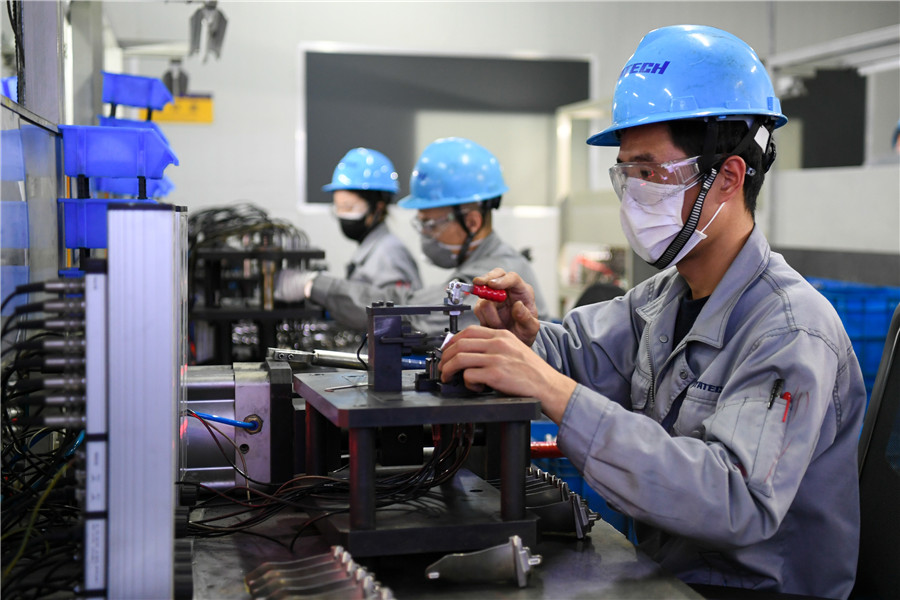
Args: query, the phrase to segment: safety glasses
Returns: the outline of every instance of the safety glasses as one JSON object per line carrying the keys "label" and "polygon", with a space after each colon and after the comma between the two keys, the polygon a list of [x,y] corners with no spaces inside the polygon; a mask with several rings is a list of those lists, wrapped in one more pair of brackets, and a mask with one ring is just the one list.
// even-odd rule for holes
{"label": "safety glasses", "polygon": [[617,163],[608,170],[614,189],[621,200],[626,189],[633,186],[645,187],[655,187],[659,185],[670,186],[671,194],[653,194],[657,201],[676,193],[687,189],[695,184],[700,180],[701,174],[698,164],[699,156],[661,163],[645,162]]}
{"label": "safety glasses", "polygon": [[413,228],[419,233],[426,236],[433,237],[442,230],[445,225],[455,220],[454,212],[448,212],[445,216],[434,219],[420,219],[414,216],[411,221]]}

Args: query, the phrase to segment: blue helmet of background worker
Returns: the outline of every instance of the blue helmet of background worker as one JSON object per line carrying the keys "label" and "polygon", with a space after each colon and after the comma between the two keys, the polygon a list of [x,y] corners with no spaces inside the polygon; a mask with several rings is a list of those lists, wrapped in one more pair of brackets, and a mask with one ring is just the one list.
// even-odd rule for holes
{"label": "blue helmet of background worker", "polygon": [[[490,151],[473,141],[459,137],[449,137],[436,140],[425,149],[417,161],[410,178],[410,194],[398,202],[399,206],[409,209],[427,210],[448,206],[452,211],[447,215],[447,221],[455,221],[466,233],[465,239],[458,249],[454,248],[452,252],[420,228],[423,252],[437,265],[447,268],[460,265],[465,261],[476,234],[486,226],[490,227],[489,211],[499,207],[502,194],[508,190],[499,161]],[[480,229],[471,229],[467,224],[465,215],[475,208],[474,203],[482,216]],[[421,226],[422,220],[414,219],[414,224]]]}
{"label": "blue helmet of background worker", "polygon": [[[660,219],[632,199],[633,185],[627,165],[617,165],[609,169],[614,187],[622,202],[621,218],[624,231],[633,249],[651,265],[661,269],[677,263],[705,238],[704,231],[697,228],[705,197],[723,161],[730,156],[741,156],[748,166],[744,184],[744,204],[751,214],[755,213],[756,199],[766,172],[774,160],[776,153],[771,131],[787,122],[765,68],[752,48],[734,35],[714,27],[691,25],[678,25],[653,30],[644,37],[620,73],[614,94],[611,126],[586,140],[589,145],[618,146],[621,133],[626,129],[652,124],[667,123],[673,138],[686,139],[688,155],[699,157],[671,178],[681,178],[687,186],[700,185],[701,189],[687,219],[682,221],[680,211],[664,229],[648,230],[649,222]],[[672,128],[677,126],[680,132],[677,137]]]}
{"label": "blue helmet of background worker", "polygon": [[345,236],[359,243],[380,223],[386,218],[388,205],[399,190],[398,175],[391,161],[383,154],[375,150],[359,147],[347,152],[335,168],[331,182],[323,187],[323,191],[332,192],[335,212]]}
{"label": "blue helmet of background worker", "polygon": [[398,181],[399,177],[391,161],[382,153],[372,149],[358,147],[347,152],[335,168],[331,182],[321,189],[326,192],[338,190],[376,190],[394,193],[399,191]]}

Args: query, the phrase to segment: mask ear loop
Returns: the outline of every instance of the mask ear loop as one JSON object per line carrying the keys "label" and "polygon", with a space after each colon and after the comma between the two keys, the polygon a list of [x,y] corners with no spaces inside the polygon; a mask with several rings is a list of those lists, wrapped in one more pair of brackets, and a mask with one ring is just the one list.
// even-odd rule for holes
{"label": "mask ear loop", "polygon": [[692,208],[689,218],[676,237],[668,246],[661,257],[650,265],[656,268],[665,269],[678,254],[690,238],[698,224],[705,198],[718,173],[717,169],[713,167],[705,177],[702,184],[700,192]]}

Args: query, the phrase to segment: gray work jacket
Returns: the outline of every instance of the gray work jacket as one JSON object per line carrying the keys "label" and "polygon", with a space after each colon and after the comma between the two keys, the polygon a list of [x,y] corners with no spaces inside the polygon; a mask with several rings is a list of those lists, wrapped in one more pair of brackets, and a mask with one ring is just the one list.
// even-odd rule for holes
{"label": "gray work jacket", "polygon": [[389,230],[388,225],[382,222],[372,229],[358,246],[350,260],[348,267],[352,265],[352,272],[347,279],[373,285],[379,287],[407,286],[413,289],[418,289],[422,287],[417,264],[411,253],[401,240]]}
{"label": "gray work jacket", "polygon": [[[519,273],[526,281],[535,282],[536,278],[528,260],[519,252],[504,242],[493,231],[473,249],[464,263],[452,271],[445,282],[415,290],[403,288],[379,288],[358,282],[343,280],[324,273],[315,278],[309,298],[328,309],[332,317],[342,325],[364,331],[366,327],[366,314],[365,307],[376,301],[392,301],[396,305],[442,305],[446,296],[446,285],[453,279],[469,282],[496,267]],[[408,319],[413,329],[424,332],[431,338],[439,336],[449,325],[449,317],[440,311],[425,315],[415,315]],[[459,319],[459,328],[479,323],[472,310],[463,312]],[[537,309],[542,316],[548,315],[547,307],[538,288],[534,283]],[[466,304],[473,305],[478,298],[467,294],[463,299]]]}
{"label": "gray work jacket", "polygon": [[[570,311],[562,325],[543,324],[533,348],[550,364],[579,383],[566,408],[559,431],[560,449],[584,475],[586,482],[620,510],[639,521],[638,542],[655,560],[686,582],[724,585],[839,598],[847,597],[855,579],[859,537],[857,445],[866,399],[861,371],[849,339],[833,306],[772,250],[757,227],[708,300],[688,334],[674,349],[671,341],[680,298],[689,288],[673,267],[636,286],[623,297]],[[688,390],[671,435],[660,425],[674,400],[684,388]],[[777,378],[791,397],[770,399]]]}

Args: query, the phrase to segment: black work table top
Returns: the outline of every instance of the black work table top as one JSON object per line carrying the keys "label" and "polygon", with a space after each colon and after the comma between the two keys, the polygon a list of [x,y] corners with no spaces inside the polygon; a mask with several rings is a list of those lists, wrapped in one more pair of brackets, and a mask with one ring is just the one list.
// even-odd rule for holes
{"label": "black work table top", "polygon": [[294,390],[334,425],[347,428],[415,425],[433,423],[530,421],[541,417],[539,401],[533,398],[502,397],[495,394],[453,397],[442,396],[429,392],[416,392],[414,388],[414,373],[410,371],[403,372],[403,389],[399,392],[377,392],[367,387],[343,387],[367,382],[367,372],[343,370],[330,373],[303,373],[294,375]]}
{"label": "black work table top", "polygon": [[[442,555],[415,555],[354,559],[368,570],[383,585],[390,588],[397,599],[438,598],[545,600],[624,598],[645,599],[696,599],[702,597],[681,581],[667,574],[652,560],[638,551],[621,533],[605,522],[597,521],[586,539],[578,540],[573,536],[545,536],[530,552],[542,555],[542,563],[532,569],[528,587],[520,588],[512,580],[508,582],[463,584],[425,578],[425,568]],[[250,595],[243,583],[243,576],[265,562],[293,560],[330,551],[329,547],[320,536],[314,533],[299,539],[292,555],[286,548],[266,539],[242,533],[224,537],[195,539],[193,549],[194,599],[248,599]],[[256,530],[276,537],[286,545],[306,518],[303,513],[282,513],[263,524]]]}

